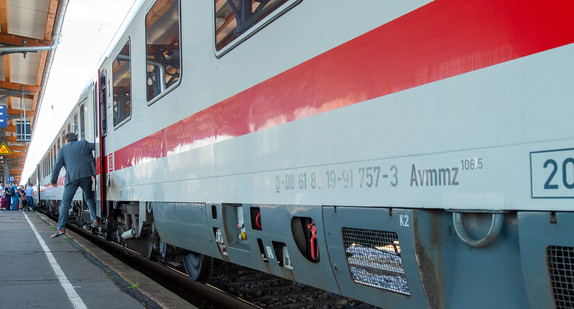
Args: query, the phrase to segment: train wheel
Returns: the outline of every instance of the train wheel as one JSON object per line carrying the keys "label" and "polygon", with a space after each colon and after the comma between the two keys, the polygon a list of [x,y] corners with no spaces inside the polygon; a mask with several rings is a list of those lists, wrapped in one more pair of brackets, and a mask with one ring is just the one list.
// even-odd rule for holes
{"label": "train wheel", "polygon": [[213,262],[213,258],[208,256],[193,252],[190,251],[185,255],[183,260],[186,271],[188,275],[192,280],[200,282],[205,282],[209,275]]}

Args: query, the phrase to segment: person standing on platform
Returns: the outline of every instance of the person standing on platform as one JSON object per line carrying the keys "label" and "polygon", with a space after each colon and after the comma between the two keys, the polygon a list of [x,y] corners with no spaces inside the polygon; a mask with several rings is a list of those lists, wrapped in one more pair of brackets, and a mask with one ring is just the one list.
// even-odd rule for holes
{"label": "person standing on platform", "polygon": [[82,140],[78,141],[76,133],[69,133],[65,136],[68,143],[59,150],[56,162],[53,169],[51,177],[51,183],[54,188],[58,186],[57,181],[61,168],[65,166],[66,172],[66,182],[59,210],[59,214],[57,232],[50,237],[55,238],[65,234],[65,229],[71,203],[77,189],[81,187],[85,195],[86,201],[88,205],[92,222],[92,226],[97,227],[101,226],[96,216],[94,194],[92,190],[92,179],[95,174],[95,161],[92,152],[95,148],[95,144]]}
{"label": "person standing on platform", "polygon": [[4,196],[6,199],[7,206],[6,210],[11,210],[11,193],[10,184],[7,184],[4,191]]}
{"label": "person standing on platform", "polygon": [[0,181],[0,208],[3,210],[8,210],[6,200],[4,194],[4,187],[3,182]]}
{"label": "person standing on platform", "polygon": [[33,197],[34,191],[32,184],[28,184],[28,185],[25,190],[25,192],[27,204],[26,206],[27,210],[30,210],[34,211],[34,201]]}
{"label": "person standing on platform", "polygon": [[12,210],[14,211],[18,211],[18,202],[19,198],[18,189],[16,185],[15,184],[11,184],[10,195],[11,193],[12,203]]}
{"label": "person standing on platform", "polygon": [[6,203],[4,199],[4,186],[2,181],[0,181],[0,207],[2,210],[6,210]]}
{"label": "person standing on platform", "polygon": [[27,207],[25,206],[27,205],[26,201],[26,197],[24,187],[23,185],[20,185],[17,190],[17,193],[19,205],[19,209],[24,211]]}

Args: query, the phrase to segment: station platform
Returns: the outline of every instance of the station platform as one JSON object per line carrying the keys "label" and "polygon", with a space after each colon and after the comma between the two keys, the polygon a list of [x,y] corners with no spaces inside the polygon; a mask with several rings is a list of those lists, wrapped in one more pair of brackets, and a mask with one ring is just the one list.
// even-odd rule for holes
{"label": "station platform", "polygon": [[50,237],[55,231],[56,223],[39,212],[0,211],[0,308],[121,308],[125,309],[138,308],[194,308],[191,304],[156,283],[147,277],[119,261],[90,242],[67,230],[67,234],[54,239]]}

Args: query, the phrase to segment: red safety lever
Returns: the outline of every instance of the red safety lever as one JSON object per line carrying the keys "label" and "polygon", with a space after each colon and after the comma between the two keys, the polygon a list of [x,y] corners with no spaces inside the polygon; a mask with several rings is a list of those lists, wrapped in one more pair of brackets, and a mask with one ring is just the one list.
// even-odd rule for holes
{"label": "red safety lever", "polygon": [[315,261],[317,260],[318,256],[317,234],[317,229],[314,222],[313,222],[309,224],[308,223],[308,228],[311,233],[310,243],[311,249],[311,258]]}

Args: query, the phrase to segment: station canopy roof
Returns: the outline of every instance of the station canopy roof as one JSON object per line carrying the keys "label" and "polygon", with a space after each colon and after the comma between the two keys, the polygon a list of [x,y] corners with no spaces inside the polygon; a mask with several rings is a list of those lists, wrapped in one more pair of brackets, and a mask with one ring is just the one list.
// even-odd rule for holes
{"label": "station canopy roof", "polygon": [[[2,122],[2,115],[0,115],[0,180],[7,182],[9,177],[14,177],[14,182],[19,183],[32,131],[36,121],[36,113],[39,109],[55,51],[59,38],[64,15],[68,4],[68,0],[0,0],[0,106],[4,106],[7,117]],[[5,148],[1,143],[5,143]]]}

